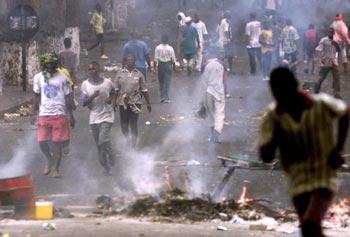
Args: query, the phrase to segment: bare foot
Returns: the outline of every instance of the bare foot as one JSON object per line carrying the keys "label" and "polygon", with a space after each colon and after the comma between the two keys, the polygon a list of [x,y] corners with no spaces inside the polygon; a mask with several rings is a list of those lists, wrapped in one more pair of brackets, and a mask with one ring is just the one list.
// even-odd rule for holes
{"label": "bare foot", "polygon": [[45,176],[49,175],[51,170],[49,168],[47,164],[44,168],[44,174]]}
{"label": "bare foot", "polygon": [[54,171],[52,175],[53,178],[60,178],[60,175],[58,171]]}

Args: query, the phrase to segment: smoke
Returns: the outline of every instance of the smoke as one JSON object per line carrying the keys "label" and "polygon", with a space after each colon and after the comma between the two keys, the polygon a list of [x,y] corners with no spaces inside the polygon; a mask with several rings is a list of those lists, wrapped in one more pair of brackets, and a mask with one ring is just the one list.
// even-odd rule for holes
{"label": "smoke", "polygon": [[26,133],[20,141],[19,141],[17,146],[11,159],[6,163],[1,165],[0,170],[0,178],[6,178],[22,176],[30,173],[29,169],[32,162],[35,156],[30,152],[34,150],[37,145],[35,137],[36,132],[34,130],[30,130],[27,134]]}

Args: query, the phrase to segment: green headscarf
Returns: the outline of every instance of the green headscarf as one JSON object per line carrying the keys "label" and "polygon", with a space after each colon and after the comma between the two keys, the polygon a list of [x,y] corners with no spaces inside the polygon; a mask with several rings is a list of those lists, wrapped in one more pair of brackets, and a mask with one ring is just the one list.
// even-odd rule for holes
{"label": "green headscarf", "polygon": [[44,53],[39,56],[40,64],[40,68],[43,74],[45,81],[45,82],[52,76],[50,72],[48,72],[47,68],[47,64],[50,63],[51,63],[55,64],[56,68],[60,67],[60,60],[57,54],[52,52],[47,52],[45,53]]}

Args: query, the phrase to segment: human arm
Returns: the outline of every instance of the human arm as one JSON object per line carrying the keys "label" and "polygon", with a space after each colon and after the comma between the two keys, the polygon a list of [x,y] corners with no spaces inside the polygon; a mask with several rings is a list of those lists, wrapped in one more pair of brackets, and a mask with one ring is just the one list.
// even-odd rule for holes
{"label": "human arm", "polygon": [[142,93],[145,99],[147,107],[148,112],[151,112],[152,108],[151,109],[150,97],[148,91],[142,91]]}
{"label": "human arm", "polygon": [[39,112],[40,98],[41,94],[39,93],[35,93],[34,91],[34,95],[32,99],[33,107],[33,111],[31,119],[31,124],[34,124],[36,120],[37,116]]}
{"label": "human arm", "polygon": [[276,135],[278,131],[278,129],[273,120],[270,113],[268,112],[266,116],[263,119],[260,130],[259,135],[259,152],[260,158],[262,161],[267,163],[272,161],[275,157],[275,153],[277,149],[278,145],[278,140]]}

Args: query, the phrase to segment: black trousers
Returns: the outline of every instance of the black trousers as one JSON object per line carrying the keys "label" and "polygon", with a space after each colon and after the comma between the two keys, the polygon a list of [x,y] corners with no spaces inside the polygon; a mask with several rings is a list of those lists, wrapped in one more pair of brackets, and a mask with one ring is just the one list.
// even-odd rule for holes
{"label": "black trousers", "polygon": [[[121,129],[124,136],[128,137],[131,132],[131,137],[135,139],[138,135],[138,122],[139,114],[132,111],[129,106],[125,110],[124,106],[119,106],[120,116]],[[137,105],[137,107],[141,108],[141,105]]]}

